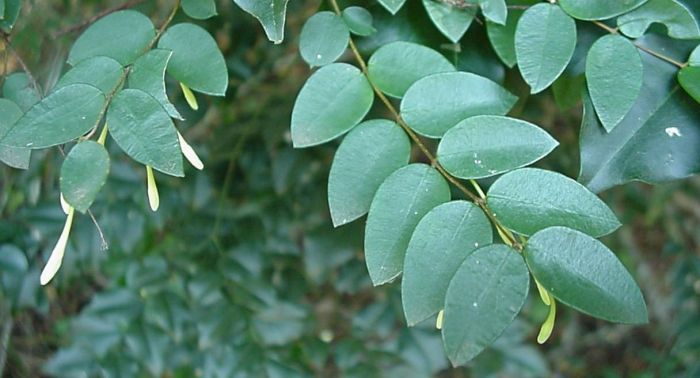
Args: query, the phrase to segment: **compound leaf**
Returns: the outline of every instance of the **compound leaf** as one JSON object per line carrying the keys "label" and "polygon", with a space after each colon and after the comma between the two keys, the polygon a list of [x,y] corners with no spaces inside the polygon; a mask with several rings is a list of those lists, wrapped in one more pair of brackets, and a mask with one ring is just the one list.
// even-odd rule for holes
{"label": "compound leaf", "polygon": [[335,227],[341,226],[354,220],[367,213],[375,193],[384,180],[392,173],[408,163],[410,156],[410,143],[405,133],[396,123],[386,120],[371,120],[363,123],[354,128],[344,139],[337,151],[332,164],[328,181],[328,199],[332,221]]}
{"label": "compound leaf", "polygon": [[411,236],[416,226],[422,217],[437,205],[449,201],[450,197],[449,187],[438,171],[425,164],[412,164],[398,170],[392,174],[381,184],[371,204],[365,230],[365,257],[371,280],[375,286],[387,283],[399,276],[403,269],[404,257]]}
{"label": "compound leaf", "polygon": [[635,103],[642,86],[643,76],[643,65],[637,48],[627,39],[618,35],[607,35],[595,42],[589,51],[586,61],[586,77],[590,96],[600,120],[607,131],[611,131],[620,122]]}
{"label": "compound leaf", "polygon": [[95,198],[106,181],[110,165],[109,156],[103,145],[92,141],[84,141],[77,144],[71,149],[63,163],[60,175],[60,184],[61,192],[68,203],[80,212],[85,213],[92,204]]}
{"label": "compound leaf", "polygon": [[542,229],[552,226],[564,226],[584,232],[595,237],[606,235],[617,229],[621,224],[605,203],[579,183],[565,176],[555,172],[532,168],[523,168],[503,175],[489,188],[487,199],[490,207],[504,226],[522,235],[531,235]]}
{"label": "compound leaf", "polygon": [[143,91],[136,89],[125,89],[118,93],[113,99],[107,114],[107,121],[111,135],[120,147],[131,157],[138,162],[170,175],[184,177],[181,151],[176,129],[169,115],[155,98]]}
{"label": "compound leaf", "polygon": [[512,322],[523,306],[528,294],[530,281],[528,269],[522,257],[514,250],[504,245],[491,245],[478,249],[469,255],[460,266],[450,283],[446,293],[444,319],[442,331],[445,349],[450,360],[454,366],[462,365],[476,356],[497,339]]}
{"label": "compound leaf", "polygon": [[444,300],[449,283],[466,257],[479,247],[492,244],[492,228],[486,216],[481,209],[472,203],[460,200],[441,204],[430,211],[420,220],[410,240],[405,256],[401,292],[404,312],[408,325],[412,326],[438,313],[446,305]]}
{"label": "compound leaf", "polygon": [[449,129],[466,118],[478,115],[505,115],[516,103],[518,98],[496,83],[486,78],[471,73],[461,72],[450,72],[431,75],[417,81],[408,89],[401,103],[401,115],[410,127],[422,135],[433,138],[440,138]]}
{"label": "compound leaf", "polygon": [[531,86],[531,93],[538,93],[545,89],[558,78],[571,60],[577,41],[576,25],[573,19],[561,10],[559,6],[552,4],[541,3],[526,10],[517,23],[515,38],[515,44],[517,63],[524,80]]}
{"label": "compound leaf", "polygon": [[612,322],[639,324],[648,322],[647,308],[640,290],[629,273],[613,253],[599,241],[581,232],[563,227],[550,227],[535,234],[529,239],[524,252],[529,269],[541,285],[558,300],[586,314]]}
{"label": "compound leaf", "polygon": [[531,164],[545,156],[559,144],[547,132],[536,126],[527,122],[511,118],[499,116],[476,116],[464,120],[446,132],[438,147],[437,156],[439,161],[446,170],[457,177],[466,179],[483,178],[492,176]]}
{"label": "compound leaf", "polygon": [[368,81],[361,71],[355,67],[344,63],[334,63],[320,69],[309,78],[297,97],[292,113],[291,122],[291,130],[293,145],[298,148],[314,146],[331,140],[343,134],[359,123],[365,116],[369,110],[374,100],[374,93]]}

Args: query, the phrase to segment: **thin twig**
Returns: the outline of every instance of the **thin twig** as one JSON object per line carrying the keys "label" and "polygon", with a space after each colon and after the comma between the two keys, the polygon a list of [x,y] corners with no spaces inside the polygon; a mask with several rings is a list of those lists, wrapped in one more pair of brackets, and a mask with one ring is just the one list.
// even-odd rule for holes
{"label": "thin twig", "polygon": [[12,53],[22,69],[26,74],[30,82],[36,91],[41,94],[42,92],[34,76],[28,66],[14,47],[11,42],[10,35],[3,32],[2,37],[5,43],[7,49]]}
{"label": "thin twig", "polygon": [[[378,97],[392,115],[398,124],[407,134],[429,161],[434,168],[448,181],[456,187],[473,202],[482,209],[491,222],[498,228],[503,230],[505,235],[504,241],[509,245],[513,245],[517,249],[521,251],[522,247],[512,234],[496,218],[484,199],[474,194],[463,184],[456,178],[446,171],[436,158],[434,154],[428,149],[417,134],[411,129],[391,102],[371,79],[368,74],[368,70],[367,65],[351,37],[349,44],[351,50],[364,75]],[[336,0],[330,0],[330,4],[336,13],[340,16],[341,12]]]}
{"label": "thin twig", "polygon": [[[437,0],[437,2],[452,6],[456,8],[464,9],[473,8],[478,8],[481,6],[477,3],[471,3],[466,0]],[[527,9],[531,6],[529,5],[507,5],[507,9],[518,9],[522,10]]]}
{"label": "thin twig", "polygon": [[145,0],[131,0],[119,5],[115,6],[111,8],[106,9],[79,23],[63,29],[56,32],[52,33],[52,38],[58,38],[64,35],[72,33],[80,30],[88,26],[107,15],[121,10],[130,8],[145,2]]}

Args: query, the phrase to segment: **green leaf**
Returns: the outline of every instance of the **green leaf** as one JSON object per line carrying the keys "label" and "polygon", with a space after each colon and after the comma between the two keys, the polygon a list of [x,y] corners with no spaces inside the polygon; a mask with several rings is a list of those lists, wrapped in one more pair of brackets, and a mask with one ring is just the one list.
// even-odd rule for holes
{"label": "green leaf", "polygon": [[341,226],[354,220],[367,213],[375,193],[384,180],[392,173],[408,163],[410,156],[410,142],[404,131],[395,123],[387,120],[371,120],[363,123],[354,128],[344,139],[337,151],[332,164],[328,181],[328,199],[331,216],[335,227]]}
{"label": "green leaf", "polygon": [[399,276],[403,268],[404,258],[411,236],[416,226],[422,217],[436,206],[450,200],[450,193],[449,186],[436,170],[425,164],[411,164],[396,171],[385,180],[379,188],[371,204],[365,230],[365,258],[371,280],[375,286],[387,283]]}
{"label": "green leaf", "polygon": [[141,55],[146,52],[156,34],[155,29],[149,18],[139,12],[131,10],[125,10],[112,13],[97,21],[84,31],[71,48],[68,59],[69,64],[74,65],[88,58],[99,56],[106,56],[114,59],[124,66],[131,64]]}
{"label": "green leaf", "polygon": [[373,26],[373,16],[367,9],[357,6],[351,6],[342,10],[342,17],[349,30],[354,34],[361,36],[369,36],[376,32],[376,30]]}
{"label": "green leaf", "polygon": [[171,117],[182,120],[183,118],[169,100],[167,96],[164,79],[167,65],[172,55],[171,51],[160,49],[153,49],[138,59],[131,68],[128,79],[128,84],[130,88],[139,89],[147,93],[159,101],[161,105],[168,113]]}
{"label": "green leaf", "polygon": [[[0,144],[0,161],[1,161],[9,166],[19,169],[28,169],[31,155],[31,150],[26,148],[22,148],[5,146]],[[22,117],[23,113],[17,104],[7,99],[0,99],[0,136],[4,135],[14,123]]]}
{"label": "green leaf", "polygon": [[594,105],[599,118],[607,131],[611,131],[625,117],[636,101],[642,86],[643,76],[643,67],[640,55],[635,46],[628,39],[618,35],[607,35],[595,42],[588,53],[586,61],[586,78],[591,99]]}
{"label": "green leaf", "polygon": [[691,12],[682,4],[675,0],[649,0],[645,4],[631,12],[621,16],[617,20],[618,27],[622,33],[632,38],[638,38],[642,36],[653,23],[661,23],[665,25],[669,36],[678,39],[696,39],[700,38],[700,31],[697,21]]}
{"label": "green leaf", "polygon": [[85,213],[92,204],[106,181],[110,165],[109,156],[104,146],[98,143],[88,140],[76,144],[70,151],[62,165],[60,177],[60,184],[61,192],[68,203],[81,213]]}
{"label": "green leaf", "polygon": [[167,72],[176,79],[193,90],[206,94],[217,96],[224,96],[228,85],[228,70],[222,54],[216,42],[206,30],[196,25],[189,23],[182,23],[168,28],[158,43],[158,48],[172,50],[173,53],[167,68]]}
{"label": "green leaf", "polygon": [[65,73],[57,83],[53,91],[72,84],[88,84],[97,88],[106,94],[114,92],[123,79],[124,69],[119,62],[113,59],[99,55],[98,57],[88,58],[75,65],[72,69]]}
{"label": "green leaf", "polygon": [[526,10],[517,23],[515,38],[515,45],[517,62],[521,73],[526,82],[530,85],[532,94],[538,93],[545,89],[558,78],[571,60],[577,41],[576,25],[573,19],[563,12],[558,5],[541,3]]}
{"label": "green leaf", "polygon": [[235,3],[245,11],[257,18],[263,27],[269,40],[277,44],[281,43],[284,38],[284,28],[286,15],[286,11],[288,0],[234,0]]}
{"label": "green leaf", "polygon": [[326,11],[317,13],[307,20],[302,29],[299,42],[299,48],[302,58],[313,67],[318,66],[323,66],[334,62],[341,56],[348,46],[350,35],[349,30],[342,18],[330,11]]}
{"label": "green leaf", "polygon": [[4,18],[0,22],[0,28],[4,32],[8,34],[11,32],[19,16],[22,4],[22,0],[4,0],[4,7],[5,5],[4,14]]}
{"label": "green leaf", "polygon": [[533,124],[513,118],[498,116],[476,116],[464,120],[446,132],[438,147],[437,158],[444,168],[453,175],[460,178],[469,179],[483,178],[492,176],[531,164],[545,156],[558,146],[558,142],[545,131]]}
{"label": "green leaf", "polygon": [[639,324],[648,322],[647,310],[642,293],[627,270],[611,251],[599,241],[578,231],[563,227],[551,227],[537,233],[530,238],[524,250],[527,263],[533,275],[556,299],[586,314],[609,321],[622,323]]}
{"label": "green leaf", "polygon": [[181,6],[184,12],[189,16],[195,19],[202,20],[210,18],[217,15],[216,3],[215,0],[182,0]]}
{"label": "green leaf", "polygon": [[474,74],[463,72],[436,74],[420,79],[408,89],[401,104],[401,115],[410,127],[422,135],[433,138],[440,138],[448,130],[464,119],[478,115],[505,115],[516,103],[517,97],[489,79]]}
{"label": "green leaf", "polygon": [[410,86],[418,80],[432,74],[456,71],[454,66],[440,53],[422,45],[408,42],[398,41],[383,46],[372,55],[368,63],[368,75],[378,88],[387,94],[399,98],[403,97]]}
{"label": "green leaf", "polygon": [[184,176],[181,152],[177,132],[170,117],[157,100],[145,92],[137,89],[125,89],[115,96],[107,113],[107,121],[111,135],[120,147],[131,157],[139,163],[150,166],[166,174],[180,177]]}
{"label": "green leaf", "polygon": [[479,0],[479,4],[481,9],[484,16],[487,20],[500,25],[505,25],[508,13],[508,11],[505,0]]}
{"label": "green leaf", "polygon": [[402,7],[406,1],[407,0],[378,0],[379,3],[387,10],[392,14],[396,14]]}
{"label": "green leaf", "polygon": [[504,245],[490,245],[476,250],[465,259],[450,282],[445,299],[445,308],[442,332],[446,353],[454,366],[463,365],[475,357],[496,340],[513,321],[523,306],[528,294],[530,280],[527,267],[522,257],[514,250]]}
{"label": "green leaf", "polygon": [[687,93],[693,97],[696,101],[700,102],[700,66],[688,66],[680,70],[678,74],[678,79],[680,84]]}
{"label": "green leaf", "polygon": [[3,86],[3,93],[4,97],[14,102],[25,112],[41,100],[41,96],[33,86],[27,74],[21,72],[8,75],[5,79]]}
{"label": "green leaf", "polygon": [[0,135],[0,143],[9,146],[37,149],[49,147],[71,141],[81,136],[90,130],[98,123],[105,105],[105,96],[98,88],[84,84],[72,84],[55,91],[28,110],[4,135]]}
{"label": "green leaf", "polygon": [[693,66],[700,66],[700,45],[694,49],[691,54],[688,61],[688,65]]}
{"label": "green leaf", "polygon": [[487,199],[490,207],[504,226],[522,235],[531,235],[550,226],[564,226],[584,232],[595,237],[606,235],[616,230],[621,224],[605,203],[579,183],[559,173],[533,168],[524,168],[503,175],[489,188]]}
{"label": "green leaf", "polygon": [[423,3],[430,18],[441,33],[451,41],[456,44],[465,33],[471,24],[475,16],[475,9],[462,9],[440,2],[432,0],[423,0]]}
{"label": "green leaf", "polygon": [[336,63],[321,68],[309,78],[297,97],[292,113],[291,124],[292,141],[296,148],[309,147],[327,142],[343,134],[359,123],[363,119],[370,109],[374,99],[374,93],[369,83],[361,71],[353,66],[342,63]]}
{"label": "green leaf", "polygon": [[493,22],[487,21],[487,31],[489,40],[496,53],[504,64],[511,68],[515,66],[517,62],[515,47],[515,33],[517,24],[524,11],[525,10],[513,9],[508,14],[505,25],[500,25]]}
{"label": "green leaf", "polygon": [[638,7],[649,0],[563,0],[559,0],[559,4],[563,10],[571,16],[578,19],[585,20],[605,20],[628,12]]}
{"label": "green leaf", "polygon": [[438,313],[445,305],[445,297],[449,283],[466,257],[480,246],[492,244],[492,228],[486,216],[480,208],[469,202],[460,200],[441,204],[430,211],[420,220],[410,240],[405,257],[401,291],[404,312],[408,326],[412,326]]}
{"label": "green leaf", "polygon": [[637,102],[620,124],[609,133],[601,126],[589,98],[584,90],[584,113],[580,136],[581,160],[581,172],[578,180],[591,190],[597,192],[634,180],[654,183],[687,177],[700,171],[700,114],[697,110],[697,103],[679,88],[676,78],[677,68],[646,53],[643,57],[644,67],[644,85]]}

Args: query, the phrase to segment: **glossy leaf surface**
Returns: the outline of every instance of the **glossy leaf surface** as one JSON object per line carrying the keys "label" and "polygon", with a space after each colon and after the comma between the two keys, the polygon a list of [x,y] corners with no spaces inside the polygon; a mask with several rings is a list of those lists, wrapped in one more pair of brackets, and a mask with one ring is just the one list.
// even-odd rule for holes
{"label": "glossy leaf surface", "polygon": [[234,2],[244,10],[257,18],[263,27],[269,40],[277,44],[281,43],[284,38],[284,30],[286,15],[287,4],[289,0],[234,0]]}
{"label": "glossy leaf surface", "polygon": [[75,145],[70,151],[66,157],[61,168],[60,181],[61,192],[67,202],[77,210],[84,214],[90,206],[91,206],[100,190],[106,181],[109,170],[110,164],[109,156],[105,148],[101,144],[91,141],[84,141]]}
{"label": "glossy leaf surface", "polygon": [[299,50],[302,57],[307,63],[313,67],[326,65],[332,63],[338,59],[347,48],[350,36],[349,29],[341,17],[330,11],[324,11],[315,14],[307,20],[301,32],[299,43]]}
{"label": "glossy leaf surface", "polygon": [[403,269],[405,253],[414,230],[421,218],[437,205],[449,201],[450,197],[450,191],[448,185],[439,173],[431,167],[423,164],[411,164],[396,171],[385,180],[377,191],[370,208],[365,230],[365,257],[367,266],[372,283],[376,286],[390,282],[400,275]]}

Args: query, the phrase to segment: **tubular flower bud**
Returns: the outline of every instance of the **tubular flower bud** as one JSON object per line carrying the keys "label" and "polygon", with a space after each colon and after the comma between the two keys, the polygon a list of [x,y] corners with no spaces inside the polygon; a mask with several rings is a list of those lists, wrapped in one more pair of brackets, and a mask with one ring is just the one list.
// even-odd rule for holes
{"label": "tubular flower bud", "polygon": [[154,175],[153,171],[151,166],[146,166],[147,176],[147,191],[149,204],[152,211],[157,211],[159,207],[159,195]]}
{"label": "tubular flower bud", "polygon": [[201,170],[205,167],[195,151],[187,142],[182,135],[178,131],[178,137],[180,145],[181,150],[186,159],[189,161],[192,166],[199,170]]}
{"label": "tubular flower bud", "polygon": [[64,227],[60,236],[40,276],[40,281],[41,285],[45,285],[51,281],[58,271],[61,265],[67,244],[68,238],[71,230],[74,214],[74,208],[69,206],[68,208],[66,221]]}
{"label": "tubular flower bud", "polygon": [[198,110],[198,103],[196,97],[189,87],[182,83],[180,83],[181,88],[183,92],[183,94],[189,106],[194,110]]}

